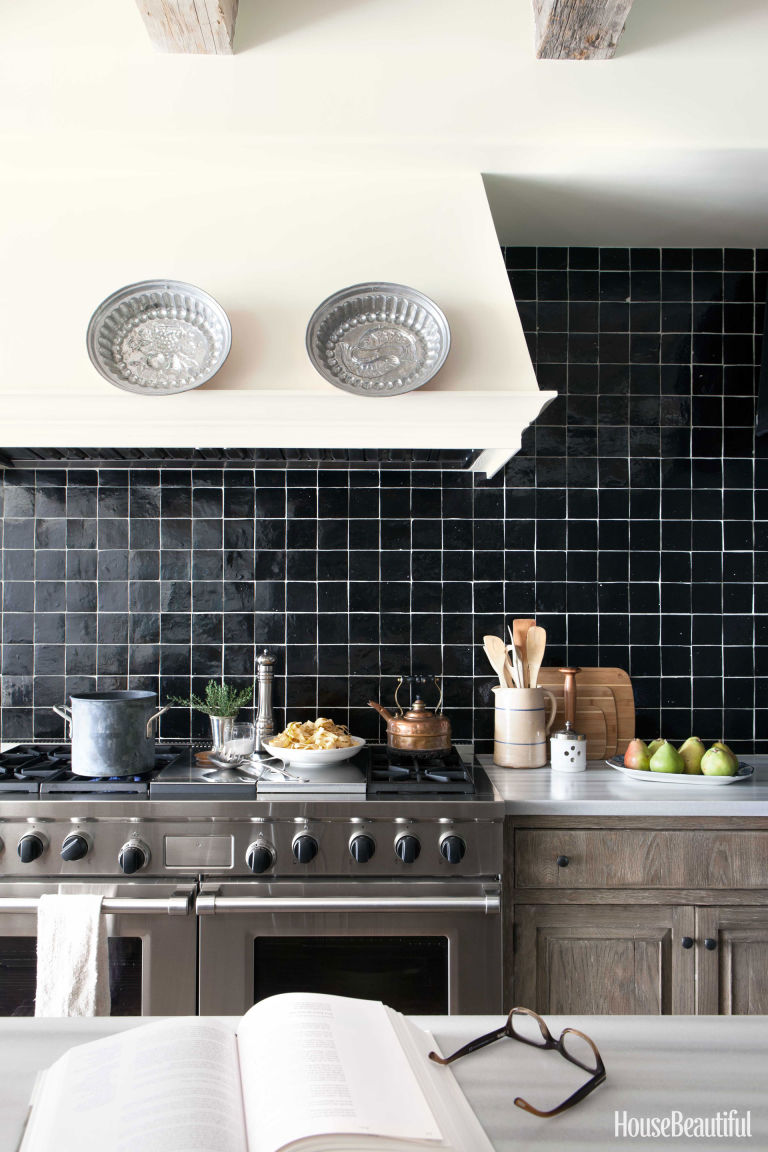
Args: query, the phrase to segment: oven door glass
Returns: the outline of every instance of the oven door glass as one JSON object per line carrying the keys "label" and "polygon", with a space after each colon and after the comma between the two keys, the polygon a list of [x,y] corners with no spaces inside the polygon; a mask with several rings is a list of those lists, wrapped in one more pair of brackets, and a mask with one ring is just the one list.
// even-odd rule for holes
{"label": "oven door glass", "polygon": [[[0,1016],[33,1016],[35,1009],[36,981],[36,938],[32,936],[0,936]],[[133,937],[113,937],[108,940],[111,1005],[111,1016],[137,1016],[142,1014],[142,939]]]}
{"label": "oven door glass", "polygon": [[[177,884],[161,881],[122,882],[104,886],[104,897],[130,901],[130,906],[107,914],[111,1014],[116,1016],[157,1015],[191,1015],[196,1013],[197,929],[193,898],[195,888],[187,879]],[[0,882],[0,1016],[34,1016],[36,989],[36,922],[35,901],[43,894],[58,892],[57,882]]]}
{"label": "oven door glass", "polygon": [[[203,883],[198,900],[200,931],[199,1001],[201,1014],[239,1015],[255,1002],[279,991],[317,991],[382,1000],[401,1011],[414,1014],[497,1013],[502,1009],[501,920],[499,886],[478,881],[351,882],[322,880],[317,882],[271,881]],[[338,897],[351,899],[353,907],[339,908]]]}
{"label": "oven door glass", "polygon": [[381,1000],[403,1014],[447,1014],[449,1010],[449,991],[448,974],[449,940],[445,937],[382,936],[291,937],[258,937],[253,941],[254,961],[254,1003],[274,994],[296,990]]}

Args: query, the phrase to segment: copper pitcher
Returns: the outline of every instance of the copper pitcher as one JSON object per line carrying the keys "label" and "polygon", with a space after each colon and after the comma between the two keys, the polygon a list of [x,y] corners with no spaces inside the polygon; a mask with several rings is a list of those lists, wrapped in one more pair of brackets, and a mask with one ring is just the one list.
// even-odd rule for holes
{"label": "copper pitcher", "polygon": [[[390,749],[418,755],[451,750],[451,723],[441,711],[443,696],[442,687],[438,677],[430,678],[423,675],[400,675],[395,692],[395,704],[398,710],[395,716],[379,703],[371,700],[369,704],[387,721],[387,744]],[[404,710],[398,699],[399,690],[405,682],[415,685],[426,684],[431,678],[439,690],[439,699],[435,711],[431,712],[417,693],[408,710]]]}

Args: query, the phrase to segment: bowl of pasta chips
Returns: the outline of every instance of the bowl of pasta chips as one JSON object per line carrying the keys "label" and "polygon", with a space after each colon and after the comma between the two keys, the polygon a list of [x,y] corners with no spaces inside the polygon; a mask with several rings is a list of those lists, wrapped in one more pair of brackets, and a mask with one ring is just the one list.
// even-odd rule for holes
{"label": "bowl of pasta chips", "polygon": [[295,721],[289,723],[285,729],[270,741],[264,743],[265,750],[285,763],[301,767],[314,767],[341,762],[355,756],[366,743],[364,739],[350,735],[346,726],[336,724],[328,718],[321,717],[302,723]]}

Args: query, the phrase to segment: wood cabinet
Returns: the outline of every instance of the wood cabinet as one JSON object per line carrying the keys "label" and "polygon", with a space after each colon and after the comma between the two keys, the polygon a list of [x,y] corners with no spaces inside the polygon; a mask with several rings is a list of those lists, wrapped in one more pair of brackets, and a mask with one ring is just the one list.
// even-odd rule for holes
{"label": "wood cabinet", "polygon": [[562,820],[543,818],[508,818],[506,845],[505,909],[505,1001],[510,1005],[521,1004],[549,1014],[768,1014],[768,821],[661,820]]}
{"label": "wood cabinet", "polygon": [[697,948],[696,1011],[701,1014],[768,1014],[768,907],[734,907],[715,906],[697,908],[696,913],[696,937],[701,946]]}
{"label": "wood cabinet", "polygon": [[552,905],[518,905],[515,916],[514,1002],[550,1014],[653,1014],[690,1013],[694,1012],[694,950],[681,948],[681,940],[693,934],[694,913],[691,908],[666,906],[629,908],[618,905],[591,907]]}

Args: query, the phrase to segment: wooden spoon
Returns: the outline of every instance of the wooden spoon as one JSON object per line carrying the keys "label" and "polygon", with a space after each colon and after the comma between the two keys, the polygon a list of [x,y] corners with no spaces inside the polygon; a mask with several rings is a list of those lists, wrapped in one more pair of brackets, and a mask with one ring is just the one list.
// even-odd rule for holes
{"label": "wooden spoon", "polygon": [[526,658],[528,685],[532,688],[537,687],[538,676],[544,657],[546,645],[546,630],[542,627],[533,625],[527,632],[526,643]]}
{"label": "wooden spoon", "polygon": [[483,637],[483,644],[485,652],[491,664],[499,679],[500,687],[509,687],[510,685],[507,679],[505,668],[506,654],[506,648],[503,639],[492,635],[487,635]]}

